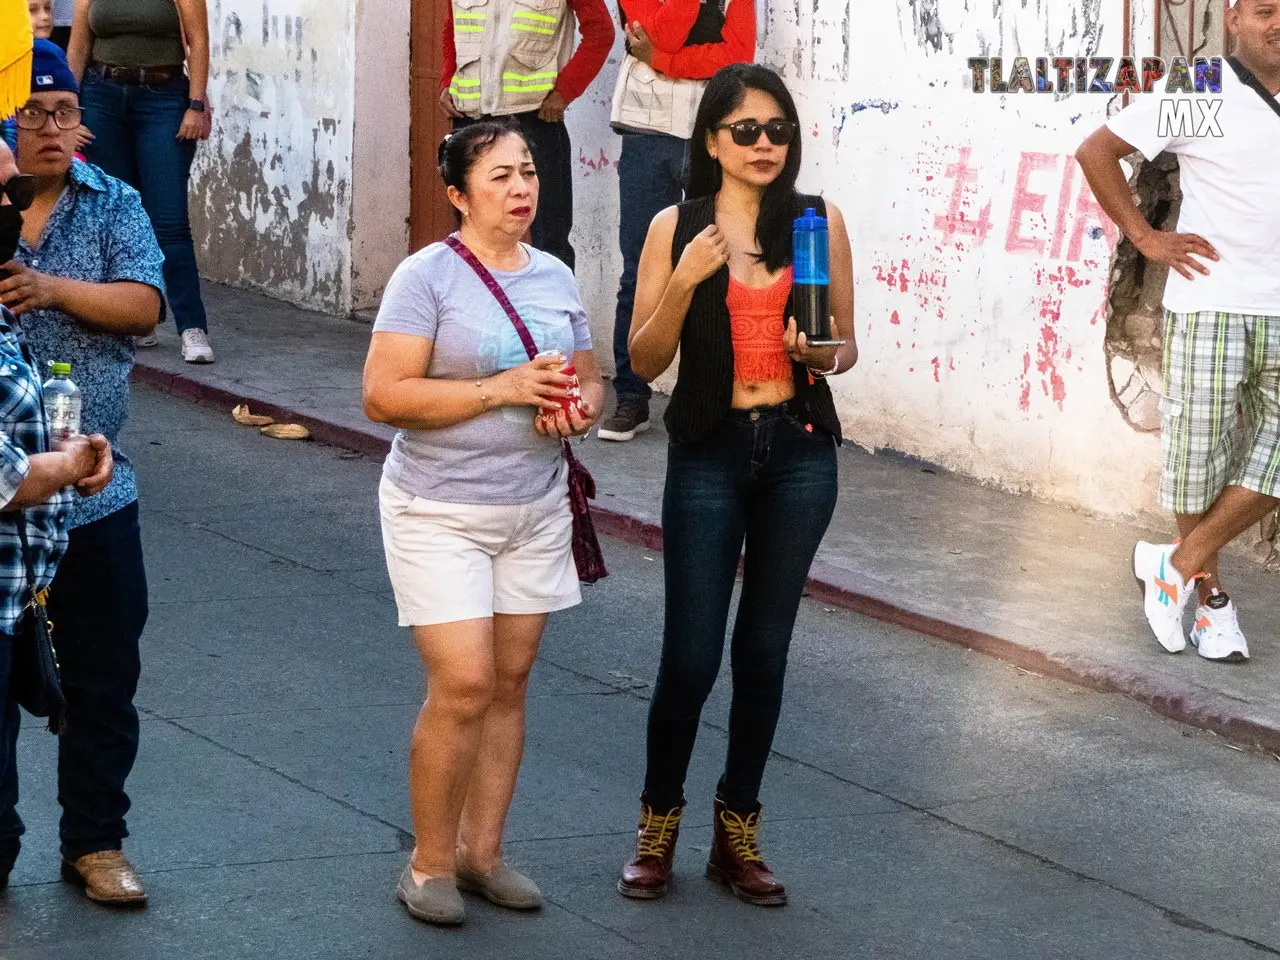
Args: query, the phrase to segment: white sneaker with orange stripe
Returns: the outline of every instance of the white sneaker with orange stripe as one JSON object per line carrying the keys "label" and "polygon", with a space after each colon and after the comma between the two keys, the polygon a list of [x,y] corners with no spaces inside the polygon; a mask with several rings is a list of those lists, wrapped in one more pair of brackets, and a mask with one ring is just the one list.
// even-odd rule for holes
{"label": "white sneaker with orange stripe", "polygon": [[1134,549],[1133,570],[1144,592],[1144,611],[1155,638],[1167,652],[1176,653],[1185,649],[1187,641],[1183,625],[1183,615],[1195,588],[1184,583],[1181,576],[1171,563],[1176,544],[1158,545],[1140,541]]}
{"label": "white sneaker with orange stripe", "polygon": [[1198,606],[1194,625],[1190,635],[1191,642],[1205,659],[1222,662],[1239,663],[1249,659],[1247,643],[1238,622],[1236,610],[1230,598],[1224,593],[1215,589],[1209,601]]}

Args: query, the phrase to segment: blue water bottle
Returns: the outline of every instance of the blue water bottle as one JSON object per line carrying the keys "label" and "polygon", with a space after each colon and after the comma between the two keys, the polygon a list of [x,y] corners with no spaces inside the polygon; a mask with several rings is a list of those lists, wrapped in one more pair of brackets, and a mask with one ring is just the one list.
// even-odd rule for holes
{"label": "blue water bottle", "polygon": [[809,345],[829,345],[840,341],[831,341],[829,298],[829,255],[827,219],[817,215],[814,208],[806,208],[803,216],[795,219],[793,227],[793,306],[799,332],[804,332]]}

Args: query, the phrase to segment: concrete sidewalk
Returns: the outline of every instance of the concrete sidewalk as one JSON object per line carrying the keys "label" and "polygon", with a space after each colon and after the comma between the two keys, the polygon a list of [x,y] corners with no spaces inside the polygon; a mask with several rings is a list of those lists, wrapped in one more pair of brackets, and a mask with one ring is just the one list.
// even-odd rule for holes
{"label": "concrete sidewalk", "polygon": [[[1236,555],[1224,559],[1224,576],[1237,602],[1253,658],[1246,666],[1219,665],[1201,660],[1191,648],[1179,656],[1168,656],[1149,635],[1130,568],[1131,550],[1136,539],[1167,540],[1173,533],[1103,520],[994,490],[895,457],[871,456],[847,443],[840,456],[841,501],[812,574],[811,593],[815,598],[1010,661],[1026,669],[1101,690],[1119,692],[1179,720],[1212,730],[1237,742],[1280,753],[1280,627],[1276,576]],[[361,411],[360,378],[370,331],[365,325],[305,312],[261,296],[211,285],[205,288],[219,362],[210,368],[182,364],[172,329],[162,331],[160,348],[140,351],[135,378],[167,392],[227,410],[242,400],[261,413],[309,426],[316,439],[381,457],[394,432],[366,421]],[[580,449],[598,482],[597,525],[603,531],[655,549],[660,547],[659,511],[664,474],[665,438],[658,422],[653,432],[628,444],[605,444],[593,438]]]}

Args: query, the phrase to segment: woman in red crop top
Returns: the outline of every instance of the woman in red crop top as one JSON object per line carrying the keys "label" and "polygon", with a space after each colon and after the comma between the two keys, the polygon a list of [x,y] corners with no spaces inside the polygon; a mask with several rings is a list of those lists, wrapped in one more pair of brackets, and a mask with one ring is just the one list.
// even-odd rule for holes
{"label": "woman in red crop top", "polygon": [[642,255],[629,346],[633,371],[650,382],[669,367],[679,347],[682,360],[666,423],[671,437],[663,510],[666,609],[662,656],[648,721],[647,766],[635,852],[616,884],[623,895],[651,900],[666,893],[683,808],[685,778],[703,706],[719,671],[738,560],[746,544],[743,589],[732,634],[733,690],[727,759],[714,802],[714,837],[706,872],[748,903],[785,904],[787,892],[761,856],[759,792],[780,709],[788,648],[809,568],[832,515],[837,496],[836,449],[839,427],[826,378],[849,370],[856,363],[851,252],[843,217],[828,203],[832,328],[842,347],[810,347],[787,316],[792,280],[792,220],[807,206],[823,206],[821,198],[801,198],[794,189],[800,165],[799,122],[794,102],[778,74],[762,66],[737,64],[719,71],[705,90],[691,144],[690,199],[654,218]]}

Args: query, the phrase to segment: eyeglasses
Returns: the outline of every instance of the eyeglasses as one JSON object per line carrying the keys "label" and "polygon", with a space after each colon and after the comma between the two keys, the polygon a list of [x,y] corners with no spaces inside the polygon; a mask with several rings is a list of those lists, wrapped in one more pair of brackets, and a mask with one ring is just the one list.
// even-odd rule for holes
{"label": "eyeglasses", "polygon": [[0,196],[7,195],[12,205],[21,212],[30,207],[34,199],[36,188],[36,182],[33,176],[19,174],[0,184]]}
{"label": "eyeglasses", "polygon": [[16,114],[17,126],[21,129],[33,131],[43,130],[49,117],[53,117],[57,128],[66,131],[77,129],[81,125],[82,111],[79,107],[63,106],[53,110],[47,110],[34,106],[29,105],[19,108]]}
{"label": "eyeglasses", "polygon": [[735,144],[746,147],[756,145],[763,130],[771,144],[781,146],[790,144],[795,136],[797,124],[791,121],[774,119],[762,124],[754,120],[747,120],[719,126],[715,130],[728,130]]}

